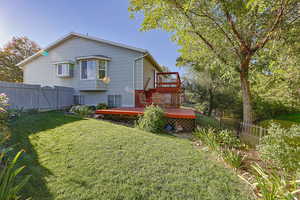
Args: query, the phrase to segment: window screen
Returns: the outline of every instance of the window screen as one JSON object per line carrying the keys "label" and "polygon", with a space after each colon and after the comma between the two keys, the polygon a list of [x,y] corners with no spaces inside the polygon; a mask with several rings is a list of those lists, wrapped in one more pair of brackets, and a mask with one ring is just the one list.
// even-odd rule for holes
{"label": "window screen", "polygon": [[119,107],[121,107],[122,103],[122,100],[121,95],[108,95],[108,106],[112,108]]}

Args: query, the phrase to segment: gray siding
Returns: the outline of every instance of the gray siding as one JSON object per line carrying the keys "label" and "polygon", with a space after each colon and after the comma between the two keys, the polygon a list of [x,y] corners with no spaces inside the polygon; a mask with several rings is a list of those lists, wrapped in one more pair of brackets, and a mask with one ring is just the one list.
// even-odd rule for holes
{"label": "gray siding", "polygon": [[144,63],[143,80],[144,80],[143,84],[144,86],[142,87],[145,87],[148,80],[149,78],[150,80],[148,84],[146,89],[153,88],[154,88],[155,78],[154,71],[156,74],[156,70],[154,66],[146,59],[144,59]]}
{"label": "gray siding", "polygon": [[[111,94],[122,94],[122,106],[134,106],[134,89],[141,89],[143,76],[142,75],[142,59],[138,60],[134,66],[134,60],[142,55],[142,53],[127,49],[93,41],[77,37],[74,37],[48,51],[49,55],[47,56],[40,56],[24,66],[24,82],[30,84],[40,84],[44,86],[53,86],[55,85],[75,88],[77,94],[87,95],[86,100],[86,104],[96,104],[100,102],[107,102],[107,98],[106,95]],[[61,78],[56,76],[56,68],[52,63],[62,61],[71,60],[75,61],[75,57],[87,56],[91,55],[103,55],[111,58],[108,64],[108,77],[110,77],[111,81],[107,86],[106,91],[90,92],[79,92],[79,88],[83,85],[86,87],[92,87],[96,83],[92,81],[80,80],[80,67],[78,61],[75,65],[74,70],[74,76],[71,78]],[[135,66],[135,73],[133,72]]]}

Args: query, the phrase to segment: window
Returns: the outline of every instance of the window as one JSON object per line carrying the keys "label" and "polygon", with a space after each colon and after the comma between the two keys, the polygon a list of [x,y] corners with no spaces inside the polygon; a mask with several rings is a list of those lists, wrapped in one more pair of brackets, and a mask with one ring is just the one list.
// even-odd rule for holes
{"label": "window", "polygon": [[96,67],[96,61],[94,60],[85,60],[81,61],[81,79],[86,80],[95,80],[96,76],[95,77]]}
{"label": "window", "polygon": [[74,95],[74,104],[77,105],[84,105],[85,103],[84,104],[85,100],[83,95]]}
{"label": "window", "polygon": [[62,77],[71,77],[73,74],[73,68],[71,64],[69,63],[58,63],[60,64],[56,64],[57,68],[57,76]]}
{"label": "window", "polygon": [[121,107],[122,104],[121,99],[121,95],[108,95],[108,106],[112,108],[119,107]]}
{"label": "window", "polygon": [[105,78],[107,75],[107,61],[105,60],[82,60],[81,63],[81,79],[84,80],[95,80],[96,78],[101,79]]}
{"label": "window", "polygon": [[98,63],[98,78],[101,79],[105,78],[107,75],[107,61],[103,60],[99,60]]}

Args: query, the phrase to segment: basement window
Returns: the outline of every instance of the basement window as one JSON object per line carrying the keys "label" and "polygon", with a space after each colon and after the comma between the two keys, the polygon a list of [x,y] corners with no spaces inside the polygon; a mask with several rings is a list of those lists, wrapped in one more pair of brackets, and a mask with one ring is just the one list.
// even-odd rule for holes
{"label": "basement window", "polygon": [[111,108],[121,107],[122,103],[121,102],[122,100],[121,95],[108,95],[108,106]]}

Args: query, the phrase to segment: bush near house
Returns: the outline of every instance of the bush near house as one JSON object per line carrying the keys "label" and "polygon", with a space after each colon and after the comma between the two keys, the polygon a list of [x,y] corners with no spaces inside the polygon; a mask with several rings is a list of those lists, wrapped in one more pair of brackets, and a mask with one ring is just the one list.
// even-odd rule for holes
{"label": "bush near house", "polygon": [[90,106],[86,105],[74,105],[76,106],[72,106],[70,110],[71,113],[74,113],[79,115],[83,117],[85,117],[89,116],[94,113],[93,109]]}
{"label": "bush near house", "polygon": [[139,116],[139,118],[137,121],[137,127],[140,129],[150,132],[154,133],[158,133],[163,132],[164,127],[166,124],[166,120],[165,118],[163,109],[159,107],[154,105],[150,105],[145,108],[145,111],[143,115]]}
{"label": "bush near house", "polygon": [[105,103],[99,103],[98,105],[97,103],[96,109],[108,109],[108,105]]}

